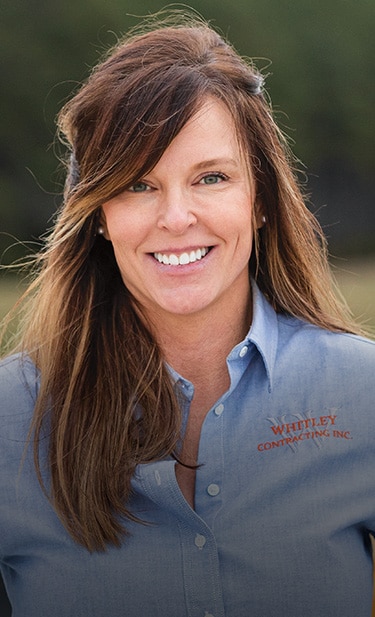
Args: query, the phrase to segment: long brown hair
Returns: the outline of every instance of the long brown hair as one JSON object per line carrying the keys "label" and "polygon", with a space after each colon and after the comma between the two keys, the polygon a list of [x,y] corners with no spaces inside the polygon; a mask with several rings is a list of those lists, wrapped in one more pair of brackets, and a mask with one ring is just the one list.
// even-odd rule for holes
{"label": "long brown hair", "polygon": [[42,430],[48,429],[51,500],[72,537],[90,550],[103,550],[108,543],[119,544],[126,531],[121,518],[134,518],[127,505],[131,478],[137,465],[176,454],[181,422],[178,397],[173,388],[162,354],[121,279],[111,244],[97,233],[101,204],[147,174],[155,165],[175,136],[209,96],[221,99],[233,115],[240,142],[256,181],[258,205],[267,221],[256,237],[249,270],[277,312],[286,312],[330,330],[355,331],[355,327],[347,317],[332,290],[324,239],[317,221],[307,209],[292,169],[293,163],[284,138],[274,122],[260,73],[200,18],[178,18],[178,23],[161,23],[124,38],[93,71],[88,80],[59,114],[59,127],[70,154],[63,207],[44,250],[38,257],[39,272],[30,290],[31,297],[21,348],[33,359],[41,374],[41,384],[32,426],[36,467],[43,485],[39,462],[39,446]]}

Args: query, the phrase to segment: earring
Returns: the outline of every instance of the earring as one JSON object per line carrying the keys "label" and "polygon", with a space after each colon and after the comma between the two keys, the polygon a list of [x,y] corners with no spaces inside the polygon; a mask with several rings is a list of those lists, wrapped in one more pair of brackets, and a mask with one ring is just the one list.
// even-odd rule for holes
{"label": "earring", "polygon": [[263,215],[261,218],[261,221],[264,225],[266,222],[266,217]]}
{"label": "earring", "polygon": [[104,228],[103,226],[99,226],[97,230],[97,234],[100,235],[104,235]]}

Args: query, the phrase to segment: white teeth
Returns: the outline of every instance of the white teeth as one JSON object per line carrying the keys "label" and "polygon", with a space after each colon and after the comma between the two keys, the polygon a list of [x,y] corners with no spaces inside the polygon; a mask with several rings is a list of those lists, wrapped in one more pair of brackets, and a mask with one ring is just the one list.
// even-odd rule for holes
{"label": "white teeth", "polygon": [[184,254],[180,255],[179,262],[180,265],[184,265],[188,264],[190,260],[189,255],[188,253],[182,253]]}
{"label": "white teeth", "polygon": [[182,265],[186,265],[194,262],[201,259],[208,253],[209,249],[205,247],[194,250],[189,253],[185,252],[178,256],[175,254],[170,254],[154,253],[154,257],[162,264],[175,266]]}
{"label": "white teeth", "polygon": [[169,264],[175,266],[179,265],[179,259],[175,254],[171,254],[169,257]]}

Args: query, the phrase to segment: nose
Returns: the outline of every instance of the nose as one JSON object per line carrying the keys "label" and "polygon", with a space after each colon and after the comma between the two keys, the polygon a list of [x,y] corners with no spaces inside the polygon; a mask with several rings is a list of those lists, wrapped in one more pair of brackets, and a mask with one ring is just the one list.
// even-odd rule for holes
{"label": "nose", "polygon": [[165,195],[160,210],[158,220],[158,228],[167,230],[176,235],[181,235],[190,227],[197,223],[197,218],[193,211],[191,199],[186,195],[179,191],[172,191],[169,195]]}

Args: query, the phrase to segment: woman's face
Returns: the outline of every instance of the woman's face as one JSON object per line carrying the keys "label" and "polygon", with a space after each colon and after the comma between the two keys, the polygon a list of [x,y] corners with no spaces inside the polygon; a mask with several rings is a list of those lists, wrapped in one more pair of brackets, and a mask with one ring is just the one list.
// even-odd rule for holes
{"label": "woman's face", "polygon": [[148,313],[161,318],[171,314],[187,315],[201,313],[215,308],[221,310],[233,306],[233,297],[247,298],[249,290],[248,264],[252,245],[252,211],[254,203],[254,189],[237,141],[233,120],[227,108],[217,99],[209,99],[183,128],[166,150],[153,170],[130,188],[103,204],[105,235],[112,244],[124,284]]}

